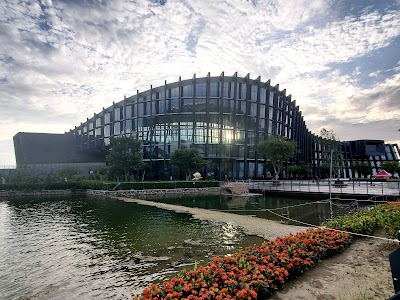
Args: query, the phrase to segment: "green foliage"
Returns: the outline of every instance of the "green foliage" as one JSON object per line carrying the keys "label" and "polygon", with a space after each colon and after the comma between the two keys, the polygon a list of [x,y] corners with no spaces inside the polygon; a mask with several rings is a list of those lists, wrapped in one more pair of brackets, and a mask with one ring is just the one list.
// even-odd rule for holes
{"label": "green foliage", "polygon": [[182,148],[174,151],[171,156],[171,164],[175,166],[184,172],[186,176],[186,180],[190,178],[191,173],[204,167],[207,165],[207,161],[203,159],[198,149],[194,148]]}
{"label": "green foliage", "polygon": [[360,211],[353,214],[342,216],[334,220],[329,221],[324,224],[325,227],[349,231],[354,233],[371,234],[376,227],[378,226],[384,229],[387,236],[391,238],[397,237],[397,233],[400,229],[400,201],[397,201],[379,205],[369,210]]}
{"label": "green foliage", "polygon": [[371,174],[371,168],[368,164],[368,163],[356,161],[356,163],[355,161],[351,167],[351,171],[352,170],[358,173],[359,176],[361,174],[366,177],[367,176]]}
{"label": "green foliage", "polygon": [[326,163],[323,163],[319,166],[320,174],[323,178],[324,177],[329,177],[330,175],[330,164]]}
{"label": "green foliage", "polygon": [[380,168],[383,169],[388,172],[392,174],[400,171],[400,167],[399,162],[393,161],[386,161],[381,164]]}
{"label": "green foliage", "polygon": [[[330,163],[332,159],[332,176],[339,176],[339,167],[343,159],[343,156],[341,148],[341,143],[337,139],[336,135],[333,130],[329,130],[322,128],[320,132],[321,139],[320,137],[317,142],[321,145],[321,157],[323,168],[322,166],[323,173],[321,173],[321,176],[328,175],[330,178]],[[329,170],[327,173],[325,168],[326,164],[329,165]],[[321,166],[320,169],[321,172]]]}
{"label": "green foliage", "polygon": [[258,146],[258,151],[268,159],[270,160],[272,165],[274,168],[275,175],[278,176],[282,168],[283,162],[291,158],[295,155],[297,150],[297,146],[296,142],[287,139],[283,137],[277,136],[271,136],[265,140],[260,142]]}
{"label": "green foliage", "polygon": [[80,171],[73,167],[64,167],[57,172],[59,177],[69,180],[74,176],[75,178],[78,176],[75,176],[80,174]]}
{"label": "green foliage", "polygon": [[311,172],[310,167],[306,165],[293,165],[288,168],[288,172],[293,174],[294,176],[299,177],[304,177],[308,176]]}
{"label": "green foliage", "polygon": [[106,157],[106,161],[112,170],[117,174],[123,173],[127,181],[131,171],[141,169],[143,166],[143,158],[141,146],[141,142],[131,137],[119,137],[111,139],[111,149],[109,153]]}
{"label": "green foliage", "polygon": [[329,228],[333,228],[347,231],[355,233],[366,234],[371,234],[375,228],[377,224],[376,217],[375,219],[374,213],[368,210],[357,212],[353,214],[341,216],[336,219],[327,222],[323,225]]}
{"label": "green foliage", "polygon": [[380,227],[384,228],[386,235],[393,238],[397,237],[397,233],[400,229],[400,201],[395,202],[387,203],[375,208],[375,215],[377,222]]}

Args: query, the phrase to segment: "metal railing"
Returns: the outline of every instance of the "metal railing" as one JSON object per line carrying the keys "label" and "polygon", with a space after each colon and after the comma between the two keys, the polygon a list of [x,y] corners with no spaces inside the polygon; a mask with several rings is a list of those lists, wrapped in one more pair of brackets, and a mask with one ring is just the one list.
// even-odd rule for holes
{"label": "metal railing", "polygon": [[331,193],[335,195],[340,194],[376,195],[383,196],[387,195],[400,196],[400,181],[375,182],[367,181],[342,181],[341,184],[335,184],[334,181],[322,180],[291,180],[269,181],[257,181],[247,180],[246,182],[250,190],[261,191],[282,191],[308,193]]}

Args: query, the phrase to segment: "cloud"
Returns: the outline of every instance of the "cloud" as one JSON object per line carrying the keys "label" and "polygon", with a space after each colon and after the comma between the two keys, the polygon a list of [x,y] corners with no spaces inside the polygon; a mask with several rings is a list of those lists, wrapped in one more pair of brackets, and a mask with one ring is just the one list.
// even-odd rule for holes
{"label": "cloud", "polygon": [[186,1],[181,0],[155,1],[140,0],[134,1],[41,1],[17,2],[7,0],[0,3],[0,77],[0,106],[3,121],[18,125],[0,131],[0,141],[10,140],[17,131],[66,131],[127,95],[136,94],[136,90],[143,91],[163,84],[165,80],[171,82],[192,77],[195,72],[199,78],[210,72],[213,77],[224,71],[227,76],[237,71],[241,77],[250,72],[252,79],[260,75],[264,81],[271,79],[273,84],[278,84],[296,99],[310,129],[315,130],[328,124],[345,124],[337,127],[337,131],[344,130],[346,124],[383,122],[387,120],[399,120],[397,99],[399,94],[399,66],[394,66],[390,72],[377,66],[365,75],[376,80],[368,86],[362,85],[363,66],[355,66],[351,72],[345,72],[340,64],[356,62],[361,64],[377,54],[378,50],[394,44],[400,35],[400,14],[399,5],[390,4],[373,7],[360,3],[361,7],[350,8],[342,1],[307,0],[293,1],[276,0]]}

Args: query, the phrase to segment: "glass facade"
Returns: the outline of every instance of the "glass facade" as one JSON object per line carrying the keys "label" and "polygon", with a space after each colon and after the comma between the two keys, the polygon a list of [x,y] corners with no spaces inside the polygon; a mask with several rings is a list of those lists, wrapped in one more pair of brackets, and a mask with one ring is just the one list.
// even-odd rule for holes
{"label": "glass facade", "polygon": [[[327,150],[320,142],[320,138],[312,134],[307,128],[298,106],[285,91],[279,91],[279,85],[271,86],[270,81],[262,82],[259,78],[250,80],[250,77],[226,76],[222,72],[221,76],[196,78],[163,85],[127,98],[105,109],[73,130],[78,148],[82,151],[91,151],[95,148],[109,148],[111,136],[128,135],[142,141],[144,159],[150,163],[149,179],[168,180],[172,174],[175,178],[180,175],[169,163],[171,153],[176,149],[184,147],[196,147],[208,161],[208,166],[201,170],[203,178],[213,178],[221,180],[227,178],[232,179],[264,178],[266,174],[264,167],[266,158],[257,153],[257,144],[271,135],[283,136],[297,142],[299,152],[290,162],[291,164],[302,163],[312,166],[315,174],[318,172],[316,166],[327,160]],[[399,157],[398,149],[385,149],[391,157]]]}

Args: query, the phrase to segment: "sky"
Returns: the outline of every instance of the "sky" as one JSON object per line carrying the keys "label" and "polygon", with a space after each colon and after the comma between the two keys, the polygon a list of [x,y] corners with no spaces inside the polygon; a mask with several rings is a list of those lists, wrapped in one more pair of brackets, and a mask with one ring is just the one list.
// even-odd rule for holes
{"label": "sky", "polygon": [[388,143],[400,143],[400,0],[200,0],[44,0],[40,1],[2,0],[0,4],[0,168],[15,165],[15,158],[12,137],[19,132],[64,133],[110,105],[136,93],[168,82],[192,78],[195,73],[197,77],[218,76],[224,71],[227,77],[238,71],[238,76],[260,77],[264,82],[271,78],[271,84],[287,90],[302,112],[308,129],[317,135],[322,128],[333,130],[339,140],[381,139]]}

